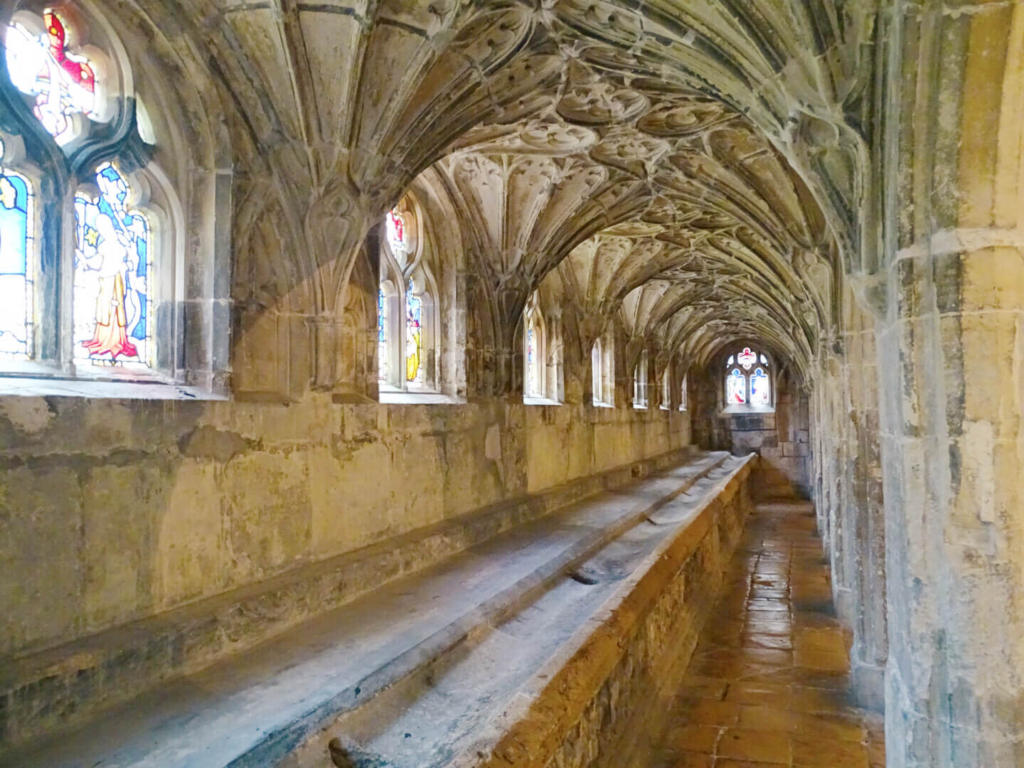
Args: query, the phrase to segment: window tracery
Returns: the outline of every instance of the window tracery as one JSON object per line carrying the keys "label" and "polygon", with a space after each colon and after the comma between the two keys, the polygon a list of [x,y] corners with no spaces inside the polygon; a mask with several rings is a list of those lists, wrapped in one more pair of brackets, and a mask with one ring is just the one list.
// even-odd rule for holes
{"label": "window tracery", "polygon": [[725,395],[726,407],[739,406],[749,406],[761,408],[772,406],[770,364],[766,354],[752,351],[749,347],[744,347],[740,352],[729,356],[726,362]]}
{"label": "window tracery", "polygon": [[43,14],[42,25],[38,25],[33,17],[22,13],[9,25],[5,39],[8,67],[13,85],[23,93],[36,97],[32,112],[59,144],[66,144],[83,132],[83,117],[99,119],[101,114],[101,91],[97,73],[102,68],[94,58],[74,50],[78,31],[64,14],[48,7]]}

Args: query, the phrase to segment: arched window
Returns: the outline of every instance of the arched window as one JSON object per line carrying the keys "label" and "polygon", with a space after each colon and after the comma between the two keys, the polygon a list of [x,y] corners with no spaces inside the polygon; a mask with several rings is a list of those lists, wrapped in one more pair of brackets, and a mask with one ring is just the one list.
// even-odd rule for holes
{"label": "arched window", "polygon": [[615,394],[614,353],[614,338],[610,329],[604,335],[596,340],[592,349],[592,371],[593,405],[608,407],[614,407]]}
{"label": "arched window", "polygon": [[422,257],[422,242],[419,220],[413,203],[408,196],[384,216],[380,265],[380,280],[378,296],[378,382],[382,391],[393,393],[416,392],[437,392],[438,371],[435,335],[437,308],[434,299],[436,289],[429,268]]}
{"label": "arched window", "polygon": [[726,407],[737,406],[746,406],[762,408],[772,406],[771,389],[770,363],[766,355],[757,353],[745,346],[740,352],[729,356],[726,362],[725,397]]}
{"label": "arched window", "polygon": [[[46,9],[41,15],[19,10],[1,30],[10,80],[0,83],[6,103],[24,101],[28,109],[10,110],[0,145],[0,371],[106,380],[160,382],[219,389],[226,386],[229,353],[210,341],[215,325],[226,340],[229,320],[212,311],[213,298],[220,285],[211,275],[226,270],[212,260],[228,221],[219,221],[216,208],[187,210],[174,190],[176,182],[189,189],[188,200],[208,200],[214,174],[181,172],[172,180],[156,160],[190,152],[164,114],[154,124],[145,113],[137,87],[192,95],[189,84],[168,85],[152,74],[161,62],[134,78],[125,46],[90,8]],[[185,221],[202,223],[186,250],[182,231]],[[37,233],[66,233],[65,222],[73,227],[69,237],[40,238]],[[203,170],[200,159],[193,170]]]}
{"label": "arched window", "polygon": [[671,407],[671,381],[670,370],[667,365],[661,377],[661,385],[660,408],[668,411]]}
{"label": "arched window", "polygon": [[648,356],[647,350],[643,350],[634,369],[633,378],[633,407],[643,409],[648,407],[648,396],[647,392],[648,382],[648,374],[647,370]]}
{"label": "arched window", "polygon": [[540,307],[538,294],[534,292],[527,304],[524,313],[524,351],[525,367],[524,396],[528,399],[546,399],[549,395],[547,384],[547,341],[546,325]]}
{"label": "arched window", "polygon": [[33,320],[35,257],[34,232],[35,228],[33,187],[28,178],[3,165],[5,150],[0,140],[0,354],[20,359],[31,357],[33,342]]}
{"label": "arched window", "polygon": [[686,411],[688,406],[688,398],[687,375],[684,375],[680,386],[680,398],[679,411]]}

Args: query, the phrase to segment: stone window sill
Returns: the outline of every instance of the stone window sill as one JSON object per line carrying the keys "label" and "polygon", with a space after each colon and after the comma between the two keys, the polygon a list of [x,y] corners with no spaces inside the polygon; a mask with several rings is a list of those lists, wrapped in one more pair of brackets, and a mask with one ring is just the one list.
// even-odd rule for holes
{"label": "stone window sill", "polygon": [[442,393],[430,392],[400,391],[380,388],[378,396],[379,402],[383,404],[426,405],[446,404],[451,405],[463,404],[462,400]]}
{"label": "stone window sill", "polygon": [[559,401],[540,397],[524,397],[522,402],[526,405],[537,406],[558,406],[563,405]]}
{"label": "stone window sill", "polygon": [[731,405],[721,410],[721,415],[729,415],[768,414],[776,412],[773,406],[734,405]]}
{"label": "stone window sill", "polygon": [[0,396],[43,397],[79,397],[101,399],[174,400],[229,400],[228,396],[199,388],[162,381],[156,378],[124,380],[112,380],[106,379],[11,376],[0,376]]}
{"label": "stone window sill", "polygon": [[175,399],[224,400],[230,399],[227,394],[196,386],[182,384],[160,373],[141,368],[81,365],[68,372],[45,362],[8,360],[0,364],[0,396],[45,397],[49,396],[98,398],[171,400]]}

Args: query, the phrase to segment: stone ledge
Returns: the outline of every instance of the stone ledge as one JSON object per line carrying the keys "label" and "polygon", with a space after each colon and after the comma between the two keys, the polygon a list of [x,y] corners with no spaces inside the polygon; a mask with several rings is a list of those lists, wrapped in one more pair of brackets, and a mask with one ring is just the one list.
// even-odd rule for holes
{"label": "stone ledge", "polygon": [[569,482],[546,491],[501,503],[327,560],[308,565],[254,584],[39,653],[0,660],[0,742],[10,747],[25,742],[38,735],[79,722],[98,709],[129,699],[164,681],[204,669],[220,659],[252,647],[310,619],[337,608],[370,591],[568,505],[639,479],[695,454],[691,447]]}
{"label": "stone ledge", "polygon": [[[322,766],[325,749],[339,768],[509,767],[586,766],[616,734],[610,723],[627,722],[626,712],[656,676],[658,659],[678,640],[695,647],[697,633],[711,606],[751,505],[746,483],[754,459],[747,456],[710,472],[696,487],[650,516],[648,522],[610,543],[583,567],[606,578],[581,581],[598,592],[589,604],[575,572],[506,621],[479,626],[472,637],[360,707],[345,713],[301,745],[280,764],[295,768]],[[528,650],[516,643],[518,637],[531,638]]]}

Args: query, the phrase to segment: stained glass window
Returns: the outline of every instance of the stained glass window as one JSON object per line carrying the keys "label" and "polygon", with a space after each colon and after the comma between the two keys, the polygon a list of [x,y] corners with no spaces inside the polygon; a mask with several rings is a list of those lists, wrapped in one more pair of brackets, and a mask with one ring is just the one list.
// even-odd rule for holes
{"label": "stained glass window", "polygon": [[738,368],[734,368],[727,378],[727,403],[731,405],[734,404],[746,404],[746,377],[742,374]]}
{"label": "stained glass window", "polygon": [[742,352],[737,357],[737,361],[744,369],[749,371],[752,366],[757,362],[757,356],[748,348],[744,348]]}
{"label": "stained glass window", "polygon": [[761,405],[765,406],[770,405],[770,383],[769,378],[762,368],[758,367],[750,377],[750,401],[752,405]]}
{"label": "stained glass window", "polygon": [[388,366],[387,312],[387,303],[385,295],[382,289],[379,289],[378,296],[378,379],[382,382],[387,382]]}
{"label": "stained glass window", "polygon": [[408,233],[404,215],[392,209],[386,216],[386,232],[389,245],[393,254],[398,257],[408,252]]}
{"label": "stained glass window", "polygon": [[128,181],[114,163],[104,163],[97,168],[96,179],[100,194],[92,198],[79,193],[75,198],[77,238],[75,255],[73,302],[75,359],[118,365],[129,363],[152,365],[152,251],[149,240],[150,228],[146,217],[128,207],[131,191]]}
{"label": "stained glass window", "polygon": [[759,358],[761,364],[767,367],[768,363],[766,356],[762,353]]}
{"label": "stained glass window", "polygon": [[407,287],[406,297],[407,309],[406,332],[406,380],[411,383],[422,383],[423,378],[422,353],[422,326],[421,322],[422,300],[415,295],[412,281],[410,280]]}
{"label": "stained glass window", "polygon": [[734,355],[730,355],[727,362],[727,367],[729,367],[733,365],[735,360],[735,356]]}
{"label": "stained glass window", "polygon": [[23,24],[16,22],[8,27],[5,41],[8,69],[12,82],[20,91],[36,97],[34,112],[47,131],[60,143],[65,143],[75,137],[74,115],[92,115],[96,109],[96,72],[94,63],[85,56],[71,52],[72,30],[65,19],[52,8],[44,11],[45,31],[36,34]]}
{"label": "stained glass window", "polygon": [[[25,358],[32,355],[33,282],[34,272],[33,204],[34,197],[31,185],[25,177],[0,165],[0,354]],[[4,154],[4,146],[0,141],[0,162]]]}

